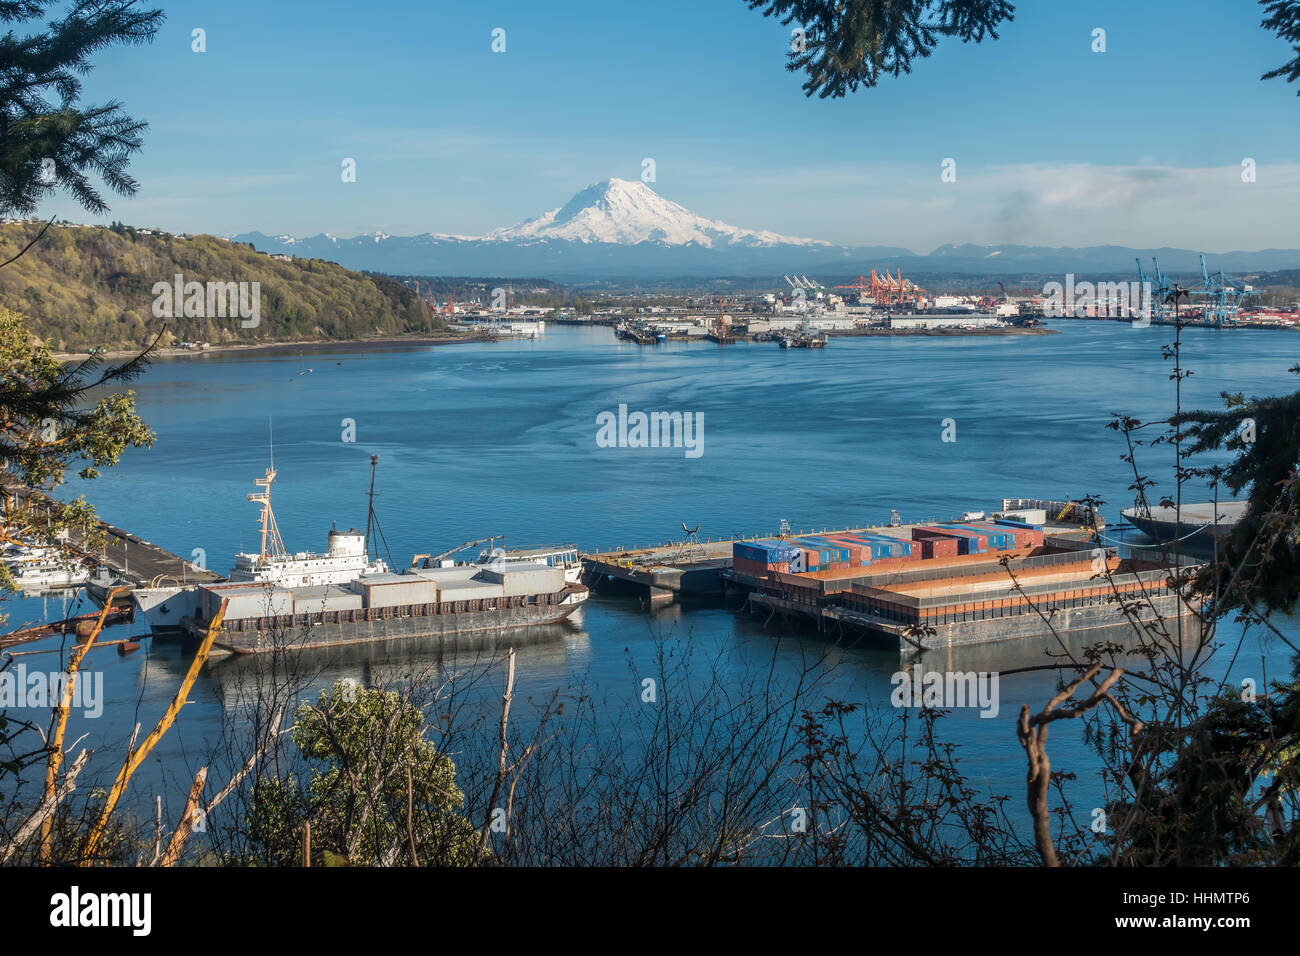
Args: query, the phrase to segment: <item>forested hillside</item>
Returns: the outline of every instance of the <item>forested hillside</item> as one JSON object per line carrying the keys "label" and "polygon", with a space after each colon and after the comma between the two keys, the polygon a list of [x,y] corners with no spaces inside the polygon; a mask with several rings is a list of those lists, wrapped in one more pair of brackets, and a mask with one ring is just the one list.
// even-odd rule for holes
{"label": "forested hillside", "polygon": [[[146,344],[166,325],[165,345],[180,341],[205,341],[214,345],[300,339],[354,339],[380,335],[445,332],[445,322],[429,310],[411,289],[388,277],[355,272],[322,260],[278,260],[242,244],[207,235],[182,237],[115,225],[107,227],[56,224],[25,254],[0,270],[0,303],[26,316],[28,326],[54,350],[81,351],[94,347],[125,348]],[[258,282],[260,321],[256,327],[243,328],[239,316],[154,317],[155,282],[172,283],[179,272],[186,282],[251,283]],[[17,254],[41,229],[42,223],[0,223],[0,263]]]}

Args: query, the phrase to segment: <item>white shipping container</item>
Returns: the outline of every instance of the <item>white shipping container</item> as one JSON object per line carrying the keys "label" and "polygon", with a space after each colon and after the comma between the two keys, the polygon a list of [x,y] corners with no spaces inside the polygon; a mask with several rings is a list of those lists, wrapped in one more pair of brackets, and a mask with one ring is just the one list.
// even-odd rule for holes
{"label": "white shipping container", "polygon": [[413,572],[416,576],[442,585],[454,582],[459,582],[471,579],[478,573],[478,567],[470,565],[453,567],[429,569],[418,569]]}
{"label": "white shipping container", "polygon": [[1024,509],[1015,511],[1005,511],[996,513],[994,517],[1019,520],[1032,525],[1041,525],[1047,522],[1048,515],[1046,509]]}
{"label": "white shipping container", "polygon": [[343,587],[330,585],[317,587],[294,589],[294,613],[300,614],[362,609],[363,605],[362,595],[354,593]]}
{"label": "white shipping container", "polygon": [[440,602],[445,603],[470,600],[495,599],[503,596],[503,589],[501,585],[482,581],[465,581],[450,584],[440,589]]}
{"label": "white shipping container", "polygon": [[377,608],[438,602],[438,585],[418,575],[373,575],[359,579],[363,597],[364,606],[368,608]]}
{"label": "white shipping container", "polygon": [[505,596],[511,596],[551,593],[561,590],[564,585],[564,574],[562,568],[553,568],[541,565],[519,565],[504,569],[483,569],[482,578],[503,584]]}
{"label": "white shipping container", "polygon": [[295,612],[292,592],[286,589],[252,585],[246,586],[203,589],[203,602],[204,620],[210,620],[218,611],[223,599],[228,602],[225,619],[230,620],[256,617],[289,615]]}

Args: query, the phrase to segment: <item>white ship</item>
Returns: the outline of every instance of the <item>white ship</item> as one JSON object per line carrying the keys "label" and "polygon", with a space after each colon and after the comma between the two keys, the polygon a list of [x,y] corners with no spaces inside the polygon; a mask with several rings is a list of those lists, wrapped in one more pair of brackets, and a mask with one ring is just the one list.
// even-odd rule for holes
{"label": "white ship", "polygon": [[23,591],[44,590],[77,586],[85,583],[90,577],[90,569],[79,561],[61,552],[58,548],[50,547],[9,545],[4,551],[3,562],[10,573],[16,586]]}
{"label": "white ship", "polygon": [[[276,476],[275,468],[268,468],[265,477],[254,482],[261,490],[248,496],[249,501],[260,505],[261,548],[258,553],[237,553],[234,566],[229,573],[229,581],[284,587],[308,587],[347,584],[364,575],[388,573],[389,568],[383,560],[369,560],[365,533],[352,529],[345,532],[333,529],[329,532],[327,550],[323,553],[301,552],[291,554],[286,551],[271,507],[270,488]],[[202,596],[196,587],[188,587],[179,582],[154,579],[149,586],[132,590],[133,600],[154,631],[179,630],[182,617],[194,617]]]}

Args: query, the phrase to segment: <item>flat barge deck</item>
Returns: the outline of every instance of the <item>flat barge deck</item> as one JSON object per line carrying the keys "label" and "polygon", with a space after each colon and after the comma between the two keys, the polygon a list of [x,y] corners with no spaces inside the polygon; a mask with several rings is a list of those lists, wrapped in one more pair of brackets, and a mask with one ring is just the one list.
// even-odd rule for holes
{"label": "flat barge deck", "polygon": [[752,613],[802,620],[830,636],[856,638],[908,652],[979,644],[1132,625],[1124,607],[1137,607],[1140,621],[1154,620],[1156,613],[1168,620],[1194,615],[1195,609],[1168,587],[1169,572],[1156,563],[1123,558],[1094,548],[1070,549],[1048,546],[1018,551],[964,557],[913,570],[851,576],[811,576],[777,573],[761,579],[737,575],[739,585],[753,589],[746,604]]}

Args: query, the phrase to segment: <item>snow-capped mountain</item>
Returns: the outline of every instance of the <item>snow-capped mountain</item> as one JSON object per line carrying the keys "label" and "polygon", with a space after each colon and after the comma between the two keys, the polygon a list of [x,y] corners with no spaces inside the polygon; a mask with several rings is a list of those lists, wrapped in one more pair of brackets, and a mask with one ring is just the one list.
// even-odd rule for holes
{"label": "snow-capped mountain", "polygon": [[[701,216],[660,195],[644,182],[613,178],[587,186],[563,205],[540,216],[473,237],[431,232],[405,238],[376,233],[346,239],[327,234],[304,238],[250,233],[232,237],[266,251],[332,260],[350,268],[398,274],[491,275],[524,274],[562,278],[605,275],[760,275],[829,267],[849,268],[850,251],[823,241],[734,226]],[[911,255],[906,249],[888,248],[874,251],[886,256]]]}
{"label": "snow-capped mountain", "polygon": [[697,244],[709,249],[721,243],[763,247],[786,245],[829,248],[830,244],[819,240],[786,237],[772,232],[744,229],[696,215],[677,203],[660,196],[644,182],[612,178],[591,185],[578,193],[565,205],[536,218],[485,233],[481,241],[516,241],[559,240],[586,243],[635,244],[645,242],[657,242],[672,245]]}
{"label": "snow-capped mountain", "polygon": [[[248,233],[233,237],[264,251],[334,261],[349,268],[400,275],[523,276],[569,280],[602,277],[776,276],[792,273],[850,276],[876,269],[901,267],[907,273],[1020,274],[1058,275],[1073,271],[1126,275],[1134,271],[1134,258],[1159,255],[1164,272],[1199,272],[1197,252],[1181,249],[1138,250],[1120,246],[1057,248],[1011,245],[944,244],[925,256],[897,247],[865,246],[851,247],[734,226],[698,215],[659,194],[644,182],[611,179],[588,186],[560,207],[535,218],[473,237],[430,232],[406,238],[377,232],[345,239],[327,233],[305,238]],[[1212,268],[1231,271],[1300,268],[1300,252],[1291,249],[1214,254]]]}

